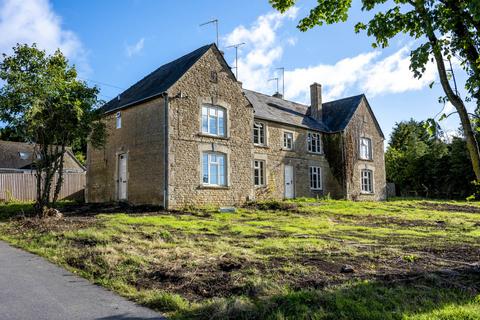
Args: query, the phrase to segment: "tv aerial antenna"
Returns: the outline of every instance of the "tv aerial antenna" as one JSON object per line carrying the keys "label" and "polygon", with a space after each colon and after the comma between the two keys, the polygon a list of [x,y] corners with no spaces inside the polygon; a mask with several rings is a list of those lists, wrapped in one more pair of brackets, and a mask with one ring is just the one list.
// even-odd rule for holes
{"label": "tv aerial antenna", "polygon": [[276,81],[276,93],[279,93],[279,78],[277,77],[273,77],[275,78],[272,78],[268,80],[269,82],[272,81]]}
{"label": "tv aerial antenna", "polygon": [[[282,74],[282,96],[285,97],[285,68],[283,67],[278,67],[280,68],[276,68],[276,70],[281,70]],[[277,93],[278,91],[278,84],[277,86]]]}
{"label": "tv aerial antenna", "polygon": [[198,26],[204,26],[210,24],[215,24],[216,30],[216,44],[218,48],[219,46],[219,21],[218,19],[214,19],[209,21],[208,21],[201,24]]}
{"label": "tv aerial antenna", "polygon": [[241,43],[235,44],[225,47],[228,48],[235,48],[235,68],[234,66],[235,71],[235,75],[237,80],[238,80],[238,48],[246,43],[243,42]]}

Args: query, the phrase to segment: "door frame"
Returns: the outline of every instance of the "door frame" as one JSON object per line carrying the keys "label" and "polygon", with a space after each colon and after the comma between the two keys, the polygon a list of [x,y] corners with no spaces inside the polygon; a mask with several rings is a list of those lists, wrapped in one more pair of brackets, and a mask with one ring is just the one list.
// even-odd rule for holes
{"label": "door frame", "polygon": [[[129,180],[128,167],[128,152],[118,152],[116,157],[117,161],[116,170],[116,200],[119,201],[127,201],[128,199],[128,184]],[[125,185],[125,198],[120,198],[120,159],[121,155],[125,157],[125,175],[127,183]]]}
{"label": "door frame", "polygon": [[[291,199],[295,198],[295,175],[294,166],[290,164],[285,164],[284,167],[284,198],[287,199]],[[292,189],[291,197],[290,198],[287,194],[287,187],[286,182],[287,184],[286,177],[287,167],[291,167],[291,181],[292,185],[291,189]]]}

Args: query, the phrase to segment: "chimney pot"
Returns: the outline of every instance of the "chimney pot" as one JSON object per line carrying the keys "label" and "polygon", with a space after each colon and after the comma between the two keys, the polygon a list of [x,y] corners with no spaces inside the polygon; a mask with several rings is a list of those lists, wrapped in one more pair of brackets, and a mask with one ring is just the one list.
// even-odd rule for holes
{"label": "chimney pot", "polygon": [[318,121],[322,121],[322,88],[321,84],[315,83],[314,84],[310,85],[311,107],[311,111],[310,113],[313,118]]}
{"label": "chimney pot", "polygon": [[281,93],[277,92],[271,96],[278,98],[283,99],[283,95]]}

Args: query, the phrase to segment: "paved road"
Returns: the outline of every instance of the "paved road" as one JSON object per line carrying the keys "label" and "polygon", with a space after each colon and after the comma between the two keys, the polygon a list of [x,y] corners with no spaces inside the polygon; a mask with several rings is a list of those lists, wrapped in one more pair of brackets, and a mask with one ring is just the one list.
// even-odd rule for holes
{"label": "paved road", "polygon": [[149,309],[137,305],[98,286],[92,284],[85,280],[61,268],[56,266],[37,256],[12,247],[0,241],[0,319],[5,320],[57,320],[74,319],[119,320],[166,319]]}

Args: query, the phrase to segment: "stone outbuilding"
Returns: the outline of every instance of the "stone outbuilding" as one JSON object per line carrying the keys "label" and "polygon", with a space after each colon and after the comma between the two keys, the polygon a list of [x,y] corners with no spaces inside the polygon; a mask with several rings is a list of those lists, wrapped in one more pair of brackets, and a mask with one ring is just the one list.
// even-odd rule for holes
{"label": "stone outbuilding", "polygon": [[101,149],[88,148],[86,198],[88,202],[125,201],[134,204],[155,204],[170,209],[194,205],[213,204],[223,206],[239,205],[249,200],[328,196],[356,200],[383,200],[386,196],[384,153],[384,136],[365,96],[360,95],[323,103],[321,84],[311,84],[311,105],[305,105],[286,100],[278,93],[272,96],[244,89],[236,79],[218,48],[213,44],[200,48],[157,69],[109,102],[103,108],[108,131],[107,144]]}

